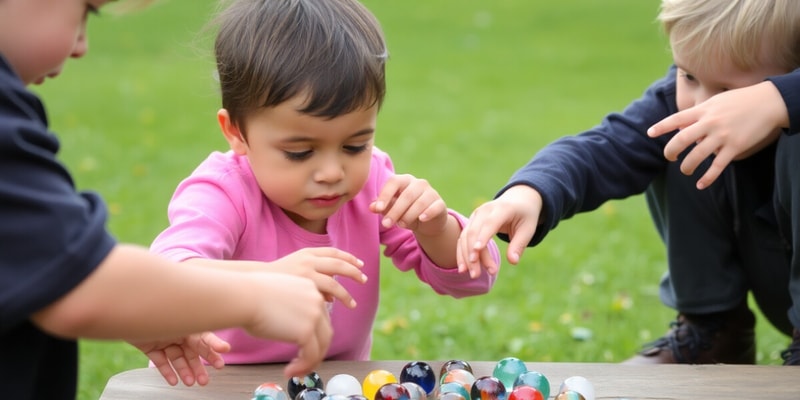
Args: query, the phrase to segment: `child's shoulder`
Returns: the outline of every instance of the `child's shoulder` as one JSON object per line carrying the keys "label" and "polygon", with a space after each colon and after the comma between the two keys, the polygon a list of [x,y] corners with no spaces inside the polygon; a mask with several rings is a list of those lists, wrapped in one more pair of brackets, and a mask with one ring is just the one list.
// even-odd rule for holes
{"label": "child's shoulder", "polygon": [[198,175],[217,176],[221,178],[229,177],[232,174],[241,174],[250,169],[246,157],[235,154],[232,150],[226,151],[212,151],[195,169],[191,175]]}
{"label": "child's shoulder", "polygon": [[258,189],[257,182],[253,174],[247,157],[239,155],[231,151],[213,151],[200,163],[182,183],[184,185],[188,183],[194,184],[198,183],[211,184],[222,188],[226,191],[243,191],[247,192]]}

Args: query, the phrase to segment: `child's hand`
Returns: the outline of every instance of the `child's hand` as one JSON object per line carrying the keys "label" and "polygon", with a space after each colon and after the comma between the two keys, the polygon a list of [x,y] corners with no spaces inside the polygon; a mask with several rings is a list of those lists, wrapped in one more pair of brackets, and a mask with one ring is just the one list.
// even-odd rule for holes
{"label": "child's hand", "polygon": [[288,274],[276,273],[257,273],[252,274],[252,280],[258,289],[256,293],[257,301],[249,302],[254,308],[248,311],[254,311],[252,323],[243,327],[253,336],[294,343],[299,346],[298,356],[291,360],[284,369],[284,377],[304,376],[317,368],[325,357],[332,339],[333,331],[324,297],[311,280]]}
{"label": "child's hand", "polygon": [[173,340],[146,342],[129,342],[144,353],[153,363],[160,373],[171,386],[178,384],[178,375],[185,386],[192,386],[195,382],[204,387],[209,381],[209,376],[201,359],[204,359],[215,368],[219,369],[224,366],[224,361],[220,354],[230,351],[230,345],[211,332],[190,335]]}
{"label": "child's hand", "polygon": [[424,179],[418,179],[411,175],[394,175],[387,181],[376,200],[370,206],[370,211],[384,215],[382,226],[389,227],[396,223],[399,227],[411,230],[420,235],[429,236],[434,236],[443,232],[446,226],[448,216],[446,204],[436,190]]}
{"label": "child's hand", "polygon": [[303,248],[270,263],[274,267],[273,271],[288,273],[307,278],[314,282],[327,301],[337,299],[350,309],[356,307],[356,302],[348,291],[336,280],[333,276],[344,276],[361,283],[366,282],[367,278],[361,271],[364,262],[349,253],[332,247]]}
{"label": "child's hand", "polygon": [[481,252],[486,250],[487,243],[498,233],[505,233],[509,235],[510,241],[507,250],[507,259],[512,264],[517,264],[521,256],[534,234],[539,220],[542,207],[542,199],[537,191],[527,185],[518,185],[508,189],[499,197],[478,207],[471,215],[468,223],[463,229],[459,238],[457,252],[458,268],[460,272],[468,270],[471,276],[479,276],[481,267],[481,262],[486,265],[489,273],[493,274],[497,273],[497,269],[493,262],[481,259]]}
{"label": "child's hand", "polygon": [[746,158],[776,140],[780,133],[780,127],[788,127],[788,110],[777,88],[769,80],[755,85],[724,92],[712,97],[700,104],[672,115],[650,127],[647,132],[650,137],[657,137],[678,129],[682,129],[665,145],[664,154],[667,159],[673,161],[692,144],[697,144],[686,156],[681,164],[681,171],[687,175],[691,175],[702,161],[712,154],[717,154],[710,167],[697,182],[697,189],[704,189],[714,182],[728,164],[733,160]]}

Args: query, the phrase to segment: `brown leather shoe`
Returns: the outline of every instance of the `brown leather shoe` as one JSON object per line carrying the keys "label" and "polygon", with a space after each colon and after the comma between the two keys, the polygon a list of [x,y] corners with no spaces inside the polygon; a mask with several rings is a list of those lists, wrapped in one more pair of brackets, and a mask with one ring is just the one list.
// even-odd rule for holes
{"label": "brown leather shoe", "polygon": [[[635,356],[623,362],[625,364],[658,364],[671,363],[694,364],[755,364],[755,317],[744,302],[743,305],[731,311],[705,315],[678,314],[677,320],[670,323],[670,330],[661,338],[648,344]],[[800,363],[800,346],[795,352]]]}
{"label": "brown leather shoe", "polygon": [[787,349],[782,352],[780,356],[784,359],[783,365],[787,365],[800,366],[800,331],[796,327],[793,331],[793,338],[792,342]]}

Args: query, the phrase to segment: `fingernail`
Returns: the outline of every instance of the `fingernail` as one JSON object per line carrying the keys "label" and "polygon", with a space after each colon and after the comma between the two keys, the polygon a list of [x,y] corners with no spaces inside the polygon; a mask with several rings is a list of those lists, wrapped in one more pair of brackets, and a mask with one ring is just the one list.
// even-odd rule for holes
{"label": "fingernail", "polygon": [[391,227],[392,222],[390,218],[384,218],[382,221],[382,225],[385,227]]}
{"label": "fingernail", "polygon": [[357,304],[357,303],[354,299],[350,301],[350,308],[355,308]]}
{"label": "fingernail", "polygon": [[364,274],[362,274],[361,277],[361,282],[364,283],[367,281],[368,277]]}
{"label": "fingernail", "polygon": [[480,249],[482,247],[482,243],[480,241],[476,241],[474,245],[473,246],[474,249]]}

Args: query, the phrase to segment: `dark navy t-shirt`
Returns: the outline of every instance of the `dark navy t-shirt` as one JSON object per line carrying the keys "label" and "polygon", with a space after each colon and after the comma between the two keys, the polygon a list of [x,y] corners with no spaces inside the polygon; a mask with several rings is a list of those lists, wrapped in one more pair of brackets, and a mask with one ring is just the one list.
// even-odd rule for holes
{"label": "dark navy t-shirt", "polygon": [[106,209],[98,194],[77,192],[68,170],[56,157],[59,147],[59,141],[48,129],[45,111],[39,99],[27,89],[0,54],[0,398],[19,399],[74,399],[77,379],[77,344],[75,340],[53,337],[30,322],[30,316],[68,293],[94,271],[115,245],[115,241],[106,230]]}

